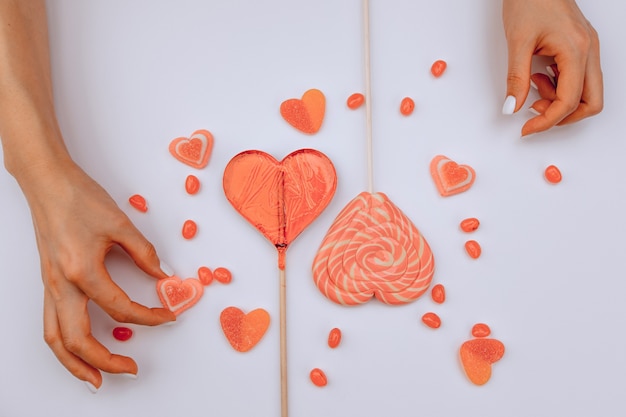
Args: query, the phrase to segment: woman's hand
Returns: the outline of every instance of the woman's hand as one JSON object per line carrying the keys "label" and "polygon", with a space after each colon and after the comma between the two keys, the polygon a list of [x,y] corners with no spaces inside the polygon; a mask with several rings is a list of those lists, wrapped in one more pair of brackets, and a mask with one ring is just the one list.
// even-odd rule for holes
{"label": "woman's hand", "polygon": [[31,208],[41,263],[41,269],[44,286],[44,333],[46,341],[61,363],[76,377],[87,382],[91,390],[99,388],[103,380],[99,371],[137,375],[137,365],[131,358],[113,354],[91,335],[87,303],[91,299],[118,322],[148,325],[156,325],[175,320],[175,315],[165,308],[148,308],[134,302],[113,282],[104,265],[105,256],[114,245],[120,245],[144,272],[157,279],[166,277],[153,245],[141,234],[105,191],[76,165],[71,163],[62,167],[42,167],[46,172],[39,172],[37,181],[28,180],[20,182]]}
{"label": "woman's hand", "polygon": [[509,54],[508,61],[507,96],[502,112],[509,115],[520,109],[528,95],[531,77],[531,63],[533,55],[554,57],[555,85],[546,74],[533,74],[532,79],[539,91],[541,98],[530,106],[538,115],[525,123],[522,129],[522,136],[544,131],[556,125],[572,123],[599,113],[603,107],[603,82],[600,62],[599,41],[597,33],[583,15],[574,0],[503,0],[503,20]]}
{"label": "woman's hand", "polygon": [[67,150],[55,114],[50,73],[45,0],[0,0],[0,137],[3,149],[5,166],[18,182],[30,206],[40,257],[44,291],[44,327],[45,339],[62,364],[76,377],[86,382],[93,392],[102,384],[101,371],[137,375],[137,364],[130,358],[113,354],[92,336],[87,306],[91,299],[117,321],[153,325],[175,320],[175,315],[167,309],[159,308],[150,309],[134,302],[113,282],[105,267],[105,256],[114,245],[120,245],[142,270],[154,278],[166,277],[153,246],[146,240],[103,189],[73,162]]}

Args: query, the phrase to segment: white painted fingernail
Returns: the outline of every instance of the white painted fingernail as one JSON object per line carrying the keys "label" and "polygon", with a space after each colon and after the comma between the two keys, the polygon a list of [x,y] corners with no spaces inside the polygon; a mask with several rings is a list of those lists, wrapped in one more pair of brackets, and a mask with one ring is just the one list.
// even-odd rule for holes
{"label": "white painted fingernail", "polygon": [[158,325],[157,326],[157,327],[168,326],[172,326],[182,320],[183,319],[177,316],[175,320],[166,321]]}
{"label": "white painted fingernail", "polygon": [[175,274],[173,269],[167,264],[165,262],[161,261],[160,263],[160,267],[163,272],[169,277],[174,275]]}
{"label": "white painted fingernail", "polygon": [[536,90],[538,90],[538,88],[535,82],[531,79],[530,82],[530,86]]}
{"label": "white painted fingernail", "polygon": [[542,113],[540,113],[532,107],[529,107],[528,110],[532,113],[536,115],[540,115]]}
{"label": "white painted fingernail", "polygon": [[129,379],[136,380],[137,378],[137,374],[127,373],[120,374]]}
{"label": "white painted fingernail", "polygon": [[547,74],[554,78],[556,75],[553,69],[549,64],[547,67],[546,65],[546,70]]}
{"label": "white painted fingernail", "polygon": [[160,325],[162,326],[171,326],[177,323],[180,319],[178,317],[177,320],[165,322]]}
{"label": "white painted fingernail", "polygon": [[98,388],[96,388],[93,384],[88,381],[84,381],[85,384],[89,390],[92,394],[96,394],[98,392]]}
{"label": "white painted fingernail", "polygon": [[502,108],[502,114],[507,115],[512,115],[515,109],[516,105],[516,99],[514,96],[510,95],[506,97],[504,104]]}

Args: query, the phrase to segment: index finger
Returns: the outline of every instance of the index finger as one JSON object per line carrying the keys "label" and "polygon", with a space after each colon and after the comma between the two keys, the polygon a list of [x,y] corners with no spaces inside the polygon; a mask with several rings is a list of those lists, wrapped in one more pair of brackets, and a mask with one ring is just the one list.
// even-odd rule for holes
{"label": "index finger", "polygon": [[73,283],[77,286],[91,299],[116,321],[123,323],[131,323],[143,325],[157,325],[176,320],[176,316],[170,310],[163,308],[149,308],[141,304],[132,301],[128,295],[112,280],[104,265],[96,266],[92,271],[87,271],[80,281],[73,279]]}

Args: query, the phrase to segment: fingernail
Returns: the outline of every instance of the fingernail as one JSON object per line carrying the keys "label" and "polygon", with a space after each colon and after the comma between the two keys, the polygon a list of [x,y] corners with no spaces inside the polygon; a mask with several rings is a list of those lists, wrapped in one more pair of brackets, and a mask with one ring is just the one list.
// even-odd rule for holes
{"label": "fingernail", "polygon": [[137,378],[137,374],[127,373],[120,374],[129,379],[136,380]]}
{"label": "fingernail", "polygon": [[176,320],[170,321],[165,322],[160,325],[162,326],[171,326],[178,322],[179,319],[177,318]]}
{"label": "fingernail", "polygon": [[550,66],[546,66],[546,71],[550,80],[552,84],[552,85],[556,85],[556,75],[552,67]]}
{"label": "fingernail", "polygon": [[160,263],[160,267],[163,272],[169,277],[174,275],[175,274],[173,269],[167,264],[165,262],[161,261]]}
{"label": "fingernail", "polygon": [[96,394],[98,392],[98,388],[94,387],[96,386],[94,385],[88,381],[84,381],[85,384],[89,390],[92,394]]}
{"label": "fingernail", "polygon": [[532,113],[536,115],[540,115],[541,113],[537,111],[537,110],[532,107],[529,107],[528,110]]}
{"label": "fingernail", "polygon": [[530,82],[530,86],[536,90],[538,90],[538,88],[535,82],[531,79]]}
{"label": "fingernail", "polygon": [[510,95],[506,97],[504,104],[502,108],[502,114],[507,115],[512,115],[515,109],[516,105],[516,99],[514,96]]}

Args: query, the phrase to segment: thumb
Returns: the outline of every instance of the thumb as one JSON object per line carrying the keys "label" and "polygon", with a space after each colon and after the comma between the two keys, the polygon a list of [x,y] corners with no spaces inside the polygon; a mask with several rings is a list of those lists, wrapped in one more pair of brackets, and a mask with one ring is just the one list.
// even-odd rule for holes
{"label": "thumb", "polygon": [[525,101],[529,92],[530,86],[530,79],[532,58],[534,49],[531,44],[523,44],[517,41],[508,40],[508,60],[507,89],[506,98],[501,112],[506,115],[510,115],[519,110]]}
{"label": "thumb", "polygon": [[174,271],[158,257],[156,250],[153,244],[146,239],[136,228],[132,227],[126,229],[123,235],[119,236],[116,241],[128,254],[139,268],[147,274],[155,278],[160,279],[174,275]]}

